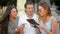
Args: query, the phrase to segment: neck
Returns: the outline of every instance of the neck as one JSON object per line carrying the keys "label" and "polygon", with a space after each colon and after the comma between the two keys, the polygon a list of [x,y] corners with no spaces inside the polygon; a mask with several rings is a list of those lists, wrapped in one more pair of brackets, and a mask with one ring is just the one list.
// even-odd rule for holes
{"label": "neck", "polygon": [[47,16],[43,18],[43,22],[46,23],[50,18],[50,16]]}
{"label": "neck", "polygon": [[15,21],[15,17],[10,16],[10,21],[13,23]]}
{"label": "neck", "polygon": [[51,17],[49,16],[44,16],[43,19],[46,20],[46,18]]}
{"label": "neck", "polygon": [[27,17],[32,18],[33,16],[33,14],[27,14]]}

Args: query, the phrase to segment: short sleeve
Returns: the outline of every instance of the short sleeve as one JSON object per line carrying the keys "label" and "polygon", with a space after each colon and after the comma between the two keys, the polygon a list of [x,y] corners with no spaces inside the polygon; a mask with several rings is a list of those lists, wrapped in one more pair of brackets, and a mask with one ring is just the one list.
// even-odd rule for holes
{"label": "short sleeve", "polygon": [[19,26],[23,24],[22,20],[23,19],[19,18],[18,25]]}
{"label": "short sleeve", "polygon": [[36,14],[34,15],[34,19],[38,24],[38,18]]}

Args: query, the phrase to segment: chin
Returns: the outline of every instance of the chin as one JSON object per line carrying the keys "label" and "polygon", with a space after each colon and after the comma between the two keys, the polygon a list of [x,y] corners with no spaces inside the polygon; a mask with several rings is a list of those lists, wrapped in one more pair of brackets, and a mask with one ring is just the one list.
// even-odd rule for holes
{"label": "chin", "polygon": [[31,16],[33,13],[30,13]]}
{"label": "chin", "polygon": [[16,16],[13,17],[16,18]]}
{"label": "chin", "polygon": [[43,17],[43,15],[40,16]]}

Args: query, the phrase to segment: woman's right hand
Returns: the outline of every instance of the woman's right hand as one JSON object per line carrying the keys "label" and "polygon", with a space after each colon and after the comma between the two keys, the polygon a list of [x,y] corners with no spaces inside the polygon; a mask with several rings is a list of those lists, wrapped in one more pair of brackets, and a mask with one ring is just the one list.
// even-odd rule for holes
{"label": "woman's right hand", "polygon": [[20,30],[24,28],[25,26],[25,24],[23,24],[17,27],[19,28],[16,29]]}
{"label": "woman's right hand", "polygon": [[18,33],[26,26],[23,24],[19,26],[13,30],[15,32],[13,33]]}
{"label": "woman's right hand", "polygon": [[36,23],[40,25],[37,25],[38,28],[44,29],[45,27],[40,23]]}

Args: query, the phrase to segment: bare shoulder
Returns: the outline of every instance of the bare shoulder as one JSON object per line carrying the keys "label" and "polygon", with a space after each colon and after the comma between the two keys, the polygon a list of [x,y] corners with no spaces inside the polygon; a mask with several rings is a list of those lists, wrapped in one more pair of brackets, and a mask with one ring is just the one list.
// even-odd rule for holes
{"label": "bare shoulder", "polygon": [[53,18],[52,22],[53,20],[53,22],[57,22],[56,18]]}
{"label": "bare shoulder", "polygon": [[56,18],[53,18],[52,22],[53,24],[57,24],[57,22]]}

